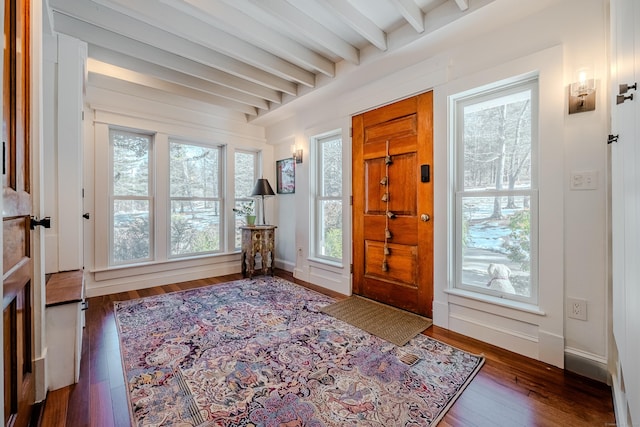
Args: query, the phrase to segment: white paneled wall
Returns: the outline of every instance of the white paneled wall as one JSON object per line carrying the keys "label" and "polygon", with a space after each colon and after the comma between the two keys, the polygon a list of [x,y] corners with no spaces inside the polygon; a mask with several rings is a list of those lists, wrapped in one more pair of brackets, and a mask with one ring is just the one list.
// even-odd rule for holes
{"label": "white paneled wall", "polygon": [[619,84],[631,85],[640,81],[640,31],[637,24],[640,17],[640,4],[633,0],[613,0],[611,13],[613,74],[611,81],[612,96],[611,117],[611,133],[618,136],[618,141],[611,144],[611,186],[612,204],[611,211],[612,233],[612,277],[613,281],[612,298],[613,341],[612,350],[617,359],[612,358],[614,400],[618,424],[622,426],[633,426],[640,423],[640,369],[638,363],[640,359],[640,271],[640,181],[640,106],[636,97],[640,94],[636,88],[621,95],[625,96],[634,95],[634,100],[628,99],[620,104],[613,102],[619,93]]}

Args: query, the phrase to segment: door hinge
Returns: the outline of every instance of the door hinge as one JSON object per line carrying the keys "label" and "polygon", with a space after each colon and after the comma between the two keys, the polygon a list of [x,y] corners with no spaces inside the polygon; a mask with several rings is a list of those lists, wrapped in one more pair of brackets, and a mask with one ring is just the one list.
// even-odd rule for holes
{"label": "door hinge", "polygon": [[354,269],[353,266],[353,264],[350,264],[350,273],[352,274]]}
{"label": "door hinge", "polygon": [[353,206],[353,196],[350,196],[350,206]]}
{"label": "door hinge", "polygon": [[353,129],[354,128],[350,127],[349,132],[349,136],[352,137],[353,137]]}
{"label": "door hinge", "polygon": [[627,100],[632,101],[634,100],[634,94],[632,93],[628,95],[623,95],[625,94],[630,90],[637,90],[637,82],[632,83],[634,84],[620,84],[619,87],[619,93],[616,97],[616,104],[620,104],[626,102]]}

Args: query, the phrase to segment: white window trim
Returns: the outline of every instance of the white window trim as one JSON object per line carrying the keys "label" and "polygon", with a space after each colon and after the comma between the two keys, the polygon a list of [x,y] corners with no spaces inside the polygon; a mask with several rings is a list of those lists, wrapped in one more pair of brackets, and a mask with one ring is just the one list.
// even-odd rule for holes
{"label": "white window trim", "polygon": [[[344,228],[344,220],[345,200],[344,193],[345,178],[343,174],[343,179],[340,196],[336,197],[323,197],[318,195],[319,189],[320,159],[321,141],[328,139],[340,138],[341,142],[343,167],[345,160],[344,151],[345,143],[342,129],[335,129],[330,131],[324,132],[310,137],[310,150],[313,155],[308,157],[311,163],[310,171],[311,175],[310,208],[310,243],[308,260],[316,263],[338,268],[344,268],[345,250],[346,248],[344,242],[345,233]],[[343,238],[342,241],[342,258],[340,259],[319,254],[320,236],[319,238],[321,226],[318,219],[319,201],[332,200],[340,201],[342,205]]]}
{"label": "white window trim", "polygon": [[[171,196],[170,185],[170,154],[167,156],[166,169],[167,194],[166,197],[166,256],[168,260],[183,259],[224,253],[226,248],[225,217],[225,193],[224,189],[225,151],[224,146],[220,145],[195,142],[184,139],[170,137],[168,140],[167,152],[170,153],[170,148],[172,143],[204,147],[205,148],[218,150],[218,158],[219,168],[217,172],[219,185],[218,192],[218,197],[175,197]],[[219,209],[220,215],[219,228],[220,242],[218,250],[180,254],[175,255],[171,253],[171,204],[173,200],[183,201],[194,200],[219,202]]]}
{"label": "white window trim", "polygon": [[[239,203],[250,201],[254,201],[254,212],[256,216],[256,220],[260,217],[259,214],[260,204],[257,199],[249,196],[245,197],[238,197],[235,185],[235,157],[236,153],[240,153],[249,154],[254,156],[254,172],[253,181],[256,182],[261,173],[261,152],[244,149],[233,149],[231,154],[233,161],[233,168],[229,168],[230,178],[227,188],[233,193],[233,199],[232,210]],[[237,252],[241,252],[241,247],[235,245],[236,238],[236,234],[238,231],[235,227],[235,212],[232,211],[234,219],[230,237],[229,246],[231,251]]]}
{"label": "white window trim", "polygon": [[[453,227],[452,248],[454,252],[453,263],[453,290],[462,291],[462,295],[471,294],[486,295],[490,297],[487,301],[501,300],[518,302],[528,306],[538,307],[539,295],[538,252],[539,204],[538,195],[539,181],[538,177],[539,165],[539,148],[538,137],[539,121],[538,110],[539,102],[538,73],[530,74],[497,81],[450,96],[449,109],[451,120],[450,144],[454,159],[453,201],[452,218]],[[461,242],[462,230],[462,200],[465,196],[470,197],[492,197],[501,195],[530,196],[530,244],[531,248],[530,259],[530,272],[531,296],[527,297],[507,294],[462,283],[462,246]],[[532,138],[531,145],[531,185],[530,189],[510,190],[499,190],[465,191],[463,187],[464,177],[464,157],[461,145],[463,140],[462,135],[463,130],[457,119],[462,114],[462,110],[468,101],[479,102],[499,96],[520,91],[528,87],[531,91]],[[520,303],[514,306],[519,307]]]}
{"label": "white window trim", "polygon": [[[155,200],[154,196],[155,192],[155,177],[154,170],[156,162],[155,153],[155,139],[154,134],[148,132],[137,130],[132,130],[111,125],[108,129],[108,168],[109,172],[108,181],[108,201],[109,205],[108,228],[108,265],[116,268],[129,265],[136,265],[151,262],[156,259],[155,240]],[[148,183],[147,196],[114,196],[113,167],[114,149],[111,137],[112,132],[148,137],[149,139],[148,164]],[[147,200],[149,204],[149,256],[145,258],[141,258],[133,260],[128,260],[119,262],[115,261],[113,252],[114,244],[114,204],[116,200]]]}
{"label": "white window trim", "polygon": [[[479,66],[473,61],[462,60],[454,69],[454,79],[434,88],[434,122],[443,124],[434,128],[434,141],[447,141],[453,131],[449,110],[449,96],[496,81],[508,79],[514,76],[539,75],[539,160],[539,228],[538,232],[539,310],[546,314],[539,316],[489,303],[484,303],[450,294],[454,279],[453,209],[454,205],[453,188],[454,157],[451,144],[434,144],[434,162],[447,169],[434,186],[434,218],[446,219],[447,224],[434,229],[434,290],[433,317],[435,325],[447,328],[560,367],[564,366],[564,278],[564,201],[566,177],[563,152],[566,114],[566,91],[562,89],[566,83],[563,68],[564,46],[560,44],[511,60],[493,61],[494,66]],[[514,328],[520,330],[530,329],[535,341],[522,340]]]}
{"label": "white window trim", "polygon": [[[170,235],[167,227],[170,208],[168,163],[169,159],[169,140],[208,147],[219,147],[221,151],[221,198],[228,201],[233,194],[233,154],[235,150],[256,153],[258,162],[256,174],[262,174],[263,151],[257,147],[245,146],[232,146],[200,140],[155,131],[149,128],[121,126],[116,119],[113,124],[105,122],[96,122],[96,142],[95,159],[107,158],[107,162],[95,161],[96,193],[106,195],[96,198],[95,223],[95,237],[103,244],[95,243],[94,265],[89,271],[108,278],[108,271],[118,272],[115,276],[122,277],[139,274],[135,271],[146,271],[150,266],[171,263],[177,265],[206,265],[206,259],[227,259],[229,255],[237,256],[239,250],[235,248],[235,242],[232,237],[235,230],[235,223],[230,223],[228,218],[235,218],[232,211],[230,215],[226,210],[234,207],[226,203],[221,207],[222,237],[223,243],[220,251],[176,256],[170,256]],[[153,141],[151,159],[156,169],[151,171],[150,175],[154,181],[152,198],[153,222],[151,236],[153,242],[151,250],[154,255],[152,259],[115,264],[111,260],[110,221],[112,205],[110,195],[111,154],[110,129],[137,134],[151,136]],[[157,170],[160,164],[166,165],[167,171],[163,172]]]}

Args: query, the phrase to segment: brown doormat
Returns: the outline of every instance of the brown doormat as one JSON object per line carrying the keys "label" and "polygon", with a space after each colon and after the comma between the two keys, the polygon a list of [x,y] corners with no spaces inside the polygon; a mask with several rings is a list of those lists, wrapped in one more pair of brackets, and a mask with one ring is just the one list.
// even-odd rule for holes
{"label": "brown doormat", "polygon": [[403,346],[412,338],[432,325],[432,320],[409,312],[358,296],[352,295],[351,297],[323,307],[321,311],[399,346]]}

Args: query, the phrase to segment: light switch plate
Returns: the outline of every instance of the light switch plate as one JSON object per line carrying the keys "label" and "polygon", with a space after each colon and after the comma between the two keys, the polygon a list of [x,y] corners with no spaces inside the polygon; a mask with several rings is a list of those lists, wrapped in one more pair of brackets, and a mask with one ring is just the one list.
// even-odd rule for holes
{"label": "light switch plate", "polygon": [[570,190],[596,190],[598,187],[598,171],[572,171],[570,179]]}

